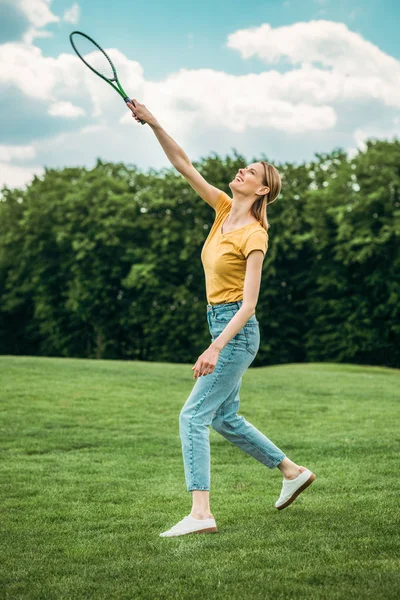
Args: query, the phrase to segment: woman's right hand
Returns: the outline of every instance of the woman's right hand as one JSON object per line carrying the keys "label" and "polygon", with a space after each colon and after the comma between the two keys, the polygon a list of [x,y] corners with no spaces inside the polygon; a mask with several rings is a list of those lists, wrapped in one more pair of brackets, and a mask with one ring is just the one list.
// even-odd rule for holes
{"label": "woman's right hand", "polygon": [[142,104],[133,98],[134,105],[130,102],[126,103],[129,108],[132,112],[132,115],[139,123],[141,119],[150,125],[154,125],[157,124],[157,120],[147,108],[144,104]]}

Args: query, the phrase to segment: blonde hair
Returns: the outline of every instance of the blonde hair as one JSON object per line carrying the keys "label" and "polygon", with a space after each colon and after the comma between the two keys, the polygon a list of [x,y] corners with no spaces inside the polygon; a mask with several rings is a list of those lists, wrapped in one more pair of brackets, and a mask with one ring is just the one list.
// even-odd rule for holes
{"label": "blonde hair", "polygon": [[280,175],[277,169],[267,161],[261,160],[259,163],[263,165],[264,169],[263,185],[264,185],[270,188],[269,192],[263,196],[259,197],[253,204],[251,208],[251,212],[252,214],[268,232],[269,226],[270,226],[267,217],[267,206],[271,204],[275,201],[281,192],[282,184]]}

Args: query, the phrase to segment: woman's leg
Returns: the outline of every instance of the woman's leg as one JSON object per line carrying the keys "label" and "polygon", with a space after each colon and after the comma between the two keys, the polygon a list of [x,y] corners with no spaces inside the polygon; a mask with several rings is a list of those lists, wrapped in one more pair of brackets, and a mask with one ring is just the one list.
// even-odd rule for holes
{"label": "woman's leg", "polygon": [[[257,460],[271,469],[275,467],[283,464],[283,469],[290,474],[294,471],[294,463],[288,460],[283,451],[278,448],[275,444],[242,416],[238,415],[240,400],[239,392],[241,384],[242,376],[223,403],[220,406],[216,413],[211,425],[214,429],[224,437]],[[289,468],[291,462],[292,468]]]}
{"label": "woman's leg", "polygon": [[197,519],[214,518],[210,510],[209,495],[209,491],[192,490],[192,506],[191,515]]}
{"label": "woman's leg", "polygon": [[179,415],[179,425],[187,490],[198,493],[192,494],[193,504],[192,512],[202,515],[210,512],[209,501],[209,494],[200,493],[210,491],[210,457],[209,428],[219,407],[232,392],[251,361],[251,356],[241,353],[234,339],[224,347],[219,356],[217,364],[212,373],[198,378],[188,398]]}
{"label": "woman's leg", "polygon": [[299,474],[305,470],[305,466],[300,466],[295,463],[286,457],[282,461],[278,466],[277,464],[278,468],[286,479],[295,479]]}

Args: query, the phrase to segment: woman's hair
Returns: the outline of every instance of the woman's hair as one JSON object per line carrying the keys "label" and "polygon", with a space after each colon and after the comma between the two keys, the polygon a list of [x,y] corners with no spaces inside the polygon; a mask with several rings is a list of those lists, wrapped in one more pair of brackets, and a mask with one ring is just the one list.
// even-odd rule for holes
{"label": "woman's hair", "polygon": [[252,215],[257,219],[264,228],[268,231],[269,227],[267,216],[267,205],[269,205],[276,200],[280,193],[282,185],[280,175],[277,169],[267,161],[261,160],[259,163],[263,165],[264,170],[263,185],[268,186],[271,190],[266,194],[258,198],[253,204],[251,210]]}

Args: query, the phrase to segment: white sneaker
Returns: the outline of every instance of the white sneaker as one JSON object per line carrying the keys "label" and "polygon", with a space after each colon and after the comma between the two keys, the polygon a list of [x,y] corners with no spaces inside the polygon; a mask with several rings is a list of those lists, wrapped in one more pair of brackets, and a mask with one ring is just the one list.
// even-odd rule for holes
{"label": "white sneaker", "polygon": [[200,519],[195,518],[189,514],[180,521],[170,529],[164,532],[159,534],[162,537],[173,537],[193,533],[204,533],[208,532],[213,533],[217,532],[216,522],[214,518]]}
{"label": "white sneaker", "polygon": [[303,491],[316,479],[316,475],[308,469],[306,469],[299,474],[297,478],[289,480],[284,477],[281,493],[279,498],[275,504],[275,507],[279,510],[283,509],[293,502],[298,495]]}

